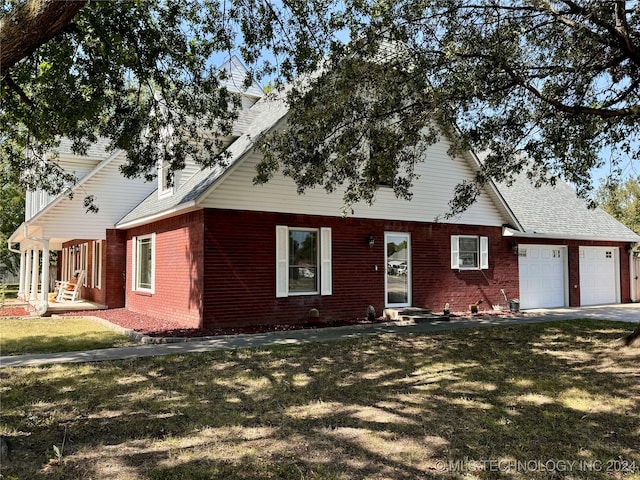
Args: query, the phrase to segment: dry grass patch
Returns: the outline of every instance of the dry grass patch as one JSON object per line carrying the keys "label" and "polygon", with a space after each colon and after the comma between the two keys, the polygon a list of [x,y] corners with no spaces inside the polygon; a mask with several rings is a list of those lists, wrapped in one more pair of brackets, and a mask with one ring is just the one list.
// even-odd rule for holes
{"label": "dry grass patch", "polygon": [[[640,394],[639,349],[621,349],[614,341],[629,331],[629,325],[607,322],[579,321],[510,327],[496,327],[425,335],[385,336],[340,342],[161,357],[90,364],[5,369],[0,371],[2,402],[1,434],[10,440],[14,452],[0,470],[3,479],[76,480],[94,478],[115,480],[230,479],[356,479],[477,478],[544,479],[548,478],[639,479],[640,459]],[[571,472],[558,470],[574,461]],[[62,454],[55,456],[54,444]]]}

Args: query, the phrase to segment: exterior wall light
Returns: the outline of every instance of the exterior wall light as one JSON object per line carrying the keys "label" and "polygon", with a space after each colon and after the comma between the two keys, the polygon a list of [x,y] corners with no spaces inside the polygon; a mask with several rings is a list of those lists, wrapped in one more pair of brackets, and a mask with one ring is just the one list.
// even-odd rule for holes
{"label": "exterior wall light", "polygon": [[367,241],[369,248],[371,248],[373,247],[375,242],[373,234],[369,234]]}

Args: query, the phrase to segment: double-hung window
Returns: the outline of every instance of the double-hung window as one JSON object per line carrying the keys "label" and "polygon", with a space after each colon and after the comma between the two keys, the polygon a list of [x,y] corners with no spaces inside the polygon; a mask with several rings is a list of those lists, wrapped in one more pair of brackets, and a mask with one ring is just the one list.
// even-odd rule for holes
{"label": "double-hung window", "polygon": [[284,297],[298,295],[330,295],[332,291],[331,256],[331,228],[302,228],[283,226],[276,226],[276,297]]}
{"label": "double-hung window", "polygon": [[155,234],[133,237],[133,249],[132,262],[133,281],[132,290],[150,293],[154,293],[155,287]]}
{"label": "double-hung window", "polygon": [[468,270],[488,269],[488,237],[480,236],[461,235],[457,236],[451,236],[451,269]]}

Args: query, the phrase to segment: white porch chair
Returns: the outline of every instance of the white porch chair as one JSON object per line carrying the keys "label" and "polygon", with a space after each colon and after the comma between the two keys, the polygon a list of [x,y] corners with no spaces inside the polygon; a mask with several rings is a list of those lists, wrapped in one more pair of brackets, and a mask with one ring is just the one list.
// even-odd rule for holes
{"label": "white porch chair", "polygon": [[57,282],[58,294],[56,298],[56,302],[67,301],[75,301],[79,300],[81,287],[83,282],[84,282],[85,272],[84,270],[78,270],[74,276],[76,280],[75,282],[69,281]]}

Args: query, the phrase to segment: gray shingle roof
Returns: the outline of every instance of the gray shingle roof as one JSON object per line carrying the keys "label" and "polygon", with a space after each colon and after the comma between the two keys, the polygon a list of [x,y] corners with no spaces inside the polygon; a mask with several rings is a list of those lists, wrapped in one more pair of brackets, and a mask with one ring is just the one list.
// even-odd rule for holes
{"label": "gray shingle roof", "polygon": [[559,181],[555,186],[545,185],[539,188],[535,187],[525,174],[520,174],[509,188],[503,184],[497,184],[498,189],[522,226],[527,236],[545,236],[557,238],[571,238],[616,241],[639,242],[640,238],[637,234],[616,220],[600,208],[589,209],[586,201],[577,197],[575,191],[567,184]]}
{"label": "gray shingle roof", "polygon": [[[107,150],[110,140],[103,137],[99,137],[96,143],[92,143],[87,148],[86,154],[83,157],[91,158],[101,160],[106,158],[112,154]],[[59,147],[53,149],[53,151],[57,152],[62,156],[70,156],[74,157],[78,156],[72,151],[72,141],[68,138],[65,137],[61,138]]]}
{"label": "gray shingle roof", "polygon": [[[524,174],[520,174],[511,186],[496,184],[497,189],[523,229],[518,235],[530,237],[566,238],[632,242],[640,242],[640,237],[601,209],[589,209],[585,201],[577,197],[575,192],[568,184],[560,182],[554,187],[547,185],[536,188]],[[217,167],[203,169],[182,184],[174,194],[168,197],[159,198],[156,190],[120,221],[118,225],[142,222],[147,218],[194,206],[209,190],[227,172],[251,150],[260,134],[274,127],[287,114],[286,102],[280,98],[266,96],[257,101],[248,112],[245,118],[251,121],[244,133],[228,147],[230,156],[227,168]]]}
{"label": "gray shingle roof", "polygon": [[118,225],[127,224],[151,216],[190,206],[192,202],[196,202],[237,162],[254,146],[255,142],[263,132],[272,128],[285,116],[288,110],[285,101],[265,95],[251,108],[253,120],[245,132],[228,147],[229,157],[227,169],[219,166],[208,168],[204,168],[180,185],[173,195],[159,199],[157,190],[153,192],[142,202],[121,220]]}

